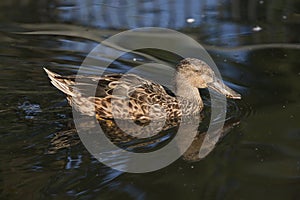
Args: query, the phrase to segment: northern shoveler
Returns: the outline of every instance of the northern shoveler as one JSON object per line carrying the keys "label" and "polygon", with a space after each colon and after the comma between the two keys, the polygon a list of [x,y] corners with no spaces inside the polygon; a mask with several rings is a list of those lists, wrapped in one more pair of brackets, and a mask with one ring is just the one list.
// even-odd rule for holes
{"label": "northern shoveler", "polygon": [[[150,120],[158,119],[163,117],[168,119],[179,118],[182,116],[198,113],[203,109],[203,103],[198,88],[211,88],[224,95],[229,98],[240,99],[241,95],[237,93],[228,87],[220,80],[216,77],[214,71],[203,61],[193,58],[185,58],[177,64],[175,77],[176,91],[176,97],[169,94],[161,85],[133,74],[110,74],[99,77],[91,76],[80,77],[78,76],[62,76],[52,72],[44,68],[54,86],[66,94],[70,105],[83,114],[92,116],[96,114],[97,120],[106,119],[116,119],[116,118],[133,120],[137,122],[145,123]],[[97,84],[96,94],[93,96],[86,96],[83,88],[92,83]],[[77,83],[82,79],[91,80],[91,83]]]}

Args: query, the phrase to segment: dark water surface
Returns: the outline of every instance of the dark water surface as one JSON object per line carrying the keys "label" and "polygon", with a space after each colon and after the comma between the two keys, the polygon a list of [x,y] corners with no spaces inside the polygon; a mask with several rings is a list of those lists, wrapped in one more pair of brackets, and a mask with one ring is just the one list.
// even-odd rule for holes
{"label": "dark water surface", "polygon": [[[227,0],[201,1],[192,0],[146,1],[62,1],[1,0],[0,5],[0,120],[0,199],[292,199],[300,199],[300,66],[300,4],[298,0],[252,1]],[[167,167],[154,172],[143,174],[122,173],[105,166],[91,156],[81,143],[49,153],[55,133],[68,129],[72,118],[71,108],[67,104],[65,96],[51,85],[43,69],[45,67],[63,74],[74,74],[88,53],[101,41],[121,31],[144,26],[154,26],[174,29],[195,39],[206,48],[217,65],[226,83],[242,95],[242,101],[232,103],[238,108],[230,114],[239,119],[239,125],[233,127],[230,131],[207,157],[197,162],[191,162],[180,159]],[[128,57],[115,64],[113,71],[124,72],[132,67],[132,58]],[[157,54],[145,51],[153,57],[174,64],[174,58],[166,54]],[[140,63],[146,63],[148,59],[140,57]]]}

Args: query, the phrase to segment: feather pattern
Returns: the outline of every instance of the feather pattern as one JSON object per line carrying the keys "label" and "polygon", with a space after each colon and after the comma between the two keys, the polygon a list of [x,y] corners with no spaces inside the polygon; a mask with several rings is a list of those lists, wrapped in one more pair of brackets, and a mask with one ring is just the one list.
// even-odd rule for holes
{"label": "feather pattern", "polygon": [[[181,118],[182,116],[195,114],[200,112],[203,107],[202,100],[199,93],[198,88],[203,88],[210,87],[227,96],[233,98],[240,98],[240,95],[224,85],[222,81],[216,79],[215,74],[205,62],[194,58],[185,58],[177,66],[177,72],[175,76],[176,90],[177,97],[171,95],[159,84],[136,75],[132,74],[110,74],[99,77],[95,76],[62,76],[52,72],[44,68],[54,86],[66,94],[70,105],[82,114],[92,116],[96,115],[97,119],[120,119],[133,120],[140,123],[147,123],[153,120],[165,119],[169,120]],[[88,89],[92,87],[96,89],[92,92]]]}

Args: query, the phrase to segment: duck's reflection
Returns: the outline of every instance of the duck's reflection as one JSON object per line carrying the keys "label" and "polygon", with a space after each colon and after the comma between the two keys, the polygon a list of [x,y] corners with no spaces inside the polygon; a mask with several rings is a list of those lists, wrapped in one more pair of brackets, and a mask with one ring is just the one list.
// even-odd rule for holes
{"label": "duck's reflection", "polygon": [[[144,126],[143,132],[135,136],[127,132],[130,128],[130,124],[125,121],[118,121],[118,125],[114,120],[103,120],[99,121],[100,126],[108,139],[121,150],[118,152],[126,151],[137,153],[146,153],[156,151],[167,146],[174,138],[178,148],[172,150],[181,154],[183,159],[189,161],[199,161],[205,157],[216,147],[216,143],[220,141],[234,127],[240,123],[237,119],[231,119],[226,121],[222,129],[214,133],[207,133],[207,128],[203,128],[203,124],[200,124],[195,130],[195,127],[190,125],[194,122],[190,119],[188,120],[184,120],[180,122],[179,121],[164,125],[161,131],[154,135],[152,134],[156,129],[157,127],[143,125],[141,124],[138,126]],[[74,126],[73,126],[67,130],[57,132],[52,139],[48,152],[49,153],[53,154],[63,149],[72,147],[80,143],[80,139]],[[120,160],[122,160],[117,151],[113,151],[110,157],[112,163],[126,164]],[[183,137],[177,138],[175,137],[180,127],[180,129],[182,136],[189,136],[193,134],[193,140],[191,144]],[[129,126],[124,130],[119,128],[120,122],[122,123],[122,128]],[[100,144],[95,141],[95,146]],[[135,132],[134,128],[130,133]],[[188,148],[184,147],[189,144]],[[87,127],[92,126],[90,125],[86,126]],[[162,155],[163,157],[168,155]]]}

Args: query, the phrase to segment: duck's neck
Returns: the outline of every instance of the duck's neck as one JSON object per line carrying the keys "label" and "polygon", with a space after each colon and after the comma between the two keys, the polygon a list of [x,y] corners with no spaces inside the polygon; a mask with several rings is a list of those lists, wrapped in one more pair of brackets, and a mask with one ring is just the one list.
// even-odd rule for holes
{"label": "duck's neck", "polygon": [[185,99],[192,103],[197,104],[201,107],[198,108],[200,109],[203,107],[203,103],[198,89],[190,84],[187,79],[182,78],[179,73],[175,76],[176,86],[176,95]]}

